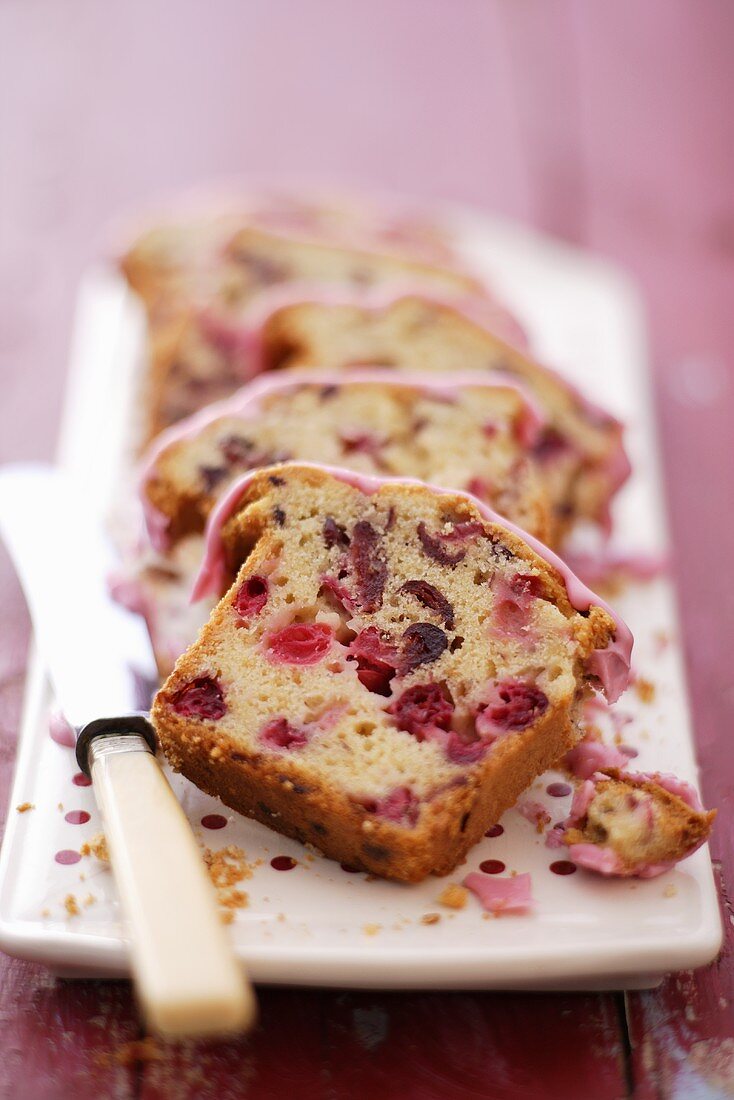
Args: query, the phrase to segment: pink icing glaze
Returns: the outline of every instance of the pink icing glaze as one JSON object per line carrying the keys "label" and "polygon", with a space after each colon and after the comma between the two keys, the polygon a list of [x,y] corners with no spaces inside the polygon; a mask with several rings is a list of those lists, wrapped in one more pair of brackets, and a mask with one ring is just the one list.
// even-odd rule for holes
{"label": "pink icing glaze", "polygon": [[605,768],[614,768],[625,769],[628,764],[628,757],[614,746],[606,745],[601,741],[586,737],[564,756],[564,765],[577,778],[585,780],[590,778],[593,773]]}
{"label": "pink icing glaze", "polygon": [[[625,868],[618,854],[610,848],[590,843],[578,843],[567,846],[568,856],[577,865],[606,876],[625,877],[634,877],[646,879],[657,877],[674,867],[678,861],[668,861],[656,863],[642,863],[630,868]],[[569,816],[560,826],[556,826],[547,837],[546,844],[549,848],[558,848],[564,845],[563,838],[567,828],[581,824],[596,793],[596,785],[607,778],[604,774],[596,772],[592,778],[585,781],[576,791]],[[695,811],[701,812],[703,808],[697,793],[690,784],[671,774],[647,773],[629,773],[626,777],[636,783],[653,782],[681,799]],[[681,858],[687,858],[706,842],[702,839],[686,851]],[[652,816],[649,827],[653,827]]]}
{"label": "pink icing glaze", "polygon": [[[512,315],[492,297],[468,294],[436,294],[419,283],[400,282],[366,290],[340,285],[328,285],[303,282],[290,282],[269,288],[257,296],[237,322],[241,333],[235,342],[248,350],[250,376],[264,370],[263,341],[265,323],[279,310],[288,306],[307,302],[331,305],[350,305],[379,312],[407,297],[418,297],[439,307],[452,309],[521,353],[528,353],[528,343],[524,332]],[[602,506],[599,520],[607,534],[611,525],[609,506],[610,500],[631,474],[631,467],[622,443],[620,422],[590,400],[575,386],[553,369],[535,360],[534,365],[553,379],[572,399],[592,422],[616,427],[619,432],[618,445],[597,468],[607,476],[609,487],[608,495]]]}
{"label": "pink icing glaze", "polygon": [[[580,613],[595,605],[605,609],[615,623],[615,635],[606,650],[596,650],[590,655],[587,666],[590,673],[597,677],[608,700],[614,703],[628,685],[633,637],[628,627],[606,602],[598,597],[574,575],[562,559],[539,541],[496,513],[480,500],[468,493],[427,485],[436,494],[446,496],[458,495],[469,499],[485,519],[512,532],[560,574],[572,606]],[[259,471],[250,471],[230,487],[211,514],[207,527],[205,553],[192,593],[192,602],[210,594],[220,595],[225,581],[225,566],[221,535],[221,528],[234,513],[246,487],[257,475]],[[375,493],[384,485],[411,485],[425,487],[425,483],[411,478],[379,478],[358,474],[342,468],[301,462],[292,467],[323,471],[368,495]]]}
{"label": "pink icing glaze", "polygon": [[144,488],[154,474],[159,457],[172,443],[194,438],[208,425],[221,418],[236,417],[246,421],[253,420],[261,410],[261,403],[271,395],[296,391],[308,386],[319,388],[333,385],[366,384],[378,382],[387,387],[412,387],[429,395],[454,399],[459,388],[505,388],[514,391],[522,399],[523,407],[518,427],[518,438],[524,446],[532,446],[545,422],[545,416],[531,392],[519,382],[491,372],[458,372],[450,377],[409,372],[397,374],[392,370],[371,369],[344,371],[307,371],[284,374],[266,374],[257,378],[228,398],[210,405],[162,432],[156,439],[144,458],[139,478],[140,494],[148,536],[153,547],[161,553],[168,548],[167,519],[148,499]]}
{"label": "pink icing glaze", "polygon": [[76,747],[76,733],[74,729],[61,712],[59,710],[50,712],[49,716],[48,725],[50,737],[58,744],[70,748]]}
{"label": "pink icing glaze", "polygon": [[519,813],[527,820],[537,828],[549,824],[551,819],[551,816],[545,806],[539,802],[531,799],[523,799],[517,803],[516,807]]}
{"label": "pink icing glaze", "polygon": [[531,874],[527,873],[505,878],[490,876],[473,871],[464,878],[463,885],[477,895],[484,909],[495,914],[524,911],[533,906]]}

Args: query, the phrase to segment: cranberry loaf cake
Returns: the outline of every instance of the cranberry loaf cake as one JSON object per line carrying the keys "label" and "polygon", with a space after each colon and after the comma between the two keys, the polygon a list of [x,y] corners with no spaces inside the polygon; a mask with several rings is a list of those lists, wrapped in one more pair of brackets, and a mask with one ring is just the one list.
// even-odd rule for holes
{"label": "cranberry loaf cake", "polygon": [[259,370],[258,343],[252,344],[250,315],[264,291],[298,282],[312,288],[364,288],[407,281],[438,293],[481,293],[482,288],[473,277],[455,270],[439,268],[394,255],[276,234],[249,225],[229,239],[219,264],[195,279],[198,293],[171,301],[151,315],[149,330],[150,367],[147,382],[148,438],[207,404],[227,396]]}
{"label": "cranberry loaf cake", "polygon": [[142,492],[151,539],[158,549],[166,549],[187,535],[203,531],[212,508],[234,479],[250,468],[293,459],[338,465],[377,475],[405,475],[472,492],[521,527],[545,541],[549,535],[549,506],[529,450],[542,427],[536,409],[522,392],[510,384],[489,384],[485,375],[459,376],[450,384],[375,371],[361,374],[317,373],[294,377],[277,374],[256,380],[227,402],[211,408],[164,433],[142,476]]}
{"label": "cranberry loaf cake", "polygon": [[369,249],[410,258],[430,264],[451,265],[457,261],[446,234],[435,218],[369,196],[310,192],[305,194],[272,187],[244,193],[202,193],[175,198],[173,216],[169,204],[165,218],[154,218],[121,253],[120,266],[129,283],[152,313],[173,299],[195,295],[214,286],[211,278],[220,276],[229,258],[228,246],[238,233],[251,227],[309,241],[331,242],[346,247]]}
{"label": "cranberry loaf cake", "polygon": [[285,463],[246,475],[221,501],[211,519],[199,591],[230,586],[198,638],[157,695],[151,712],[160,743],[174,768],[236,810],[356,868],[407,882],[449,872],[535,777],[567,752],[580,737],[575,718],[582,699],[600,681],[613,699],[627,683],[631,645],[629,631],[541,544],[524,542],[519,533],[471,496],[404,480],[371,478],[342,469]]}
{"label": "cranberry loaf cake", "polygon": [[522,380],[531,388],[544,410],[548,421],[534,448],[553,506],[557,539],[579,520],[586,519],[608,528],[608,503],[630,472],[622,441],[622,426],[617,420],[593,405],[556,373],[533,360],[495,327],[484,300],[440,301],[425,293],[402,296],[381,307],[369,308],[360,303],[346,304],[315,298],[283,307],[262,320],[262,369],[303,367],[337,369],[364,364],[448,374],[458,369],[471,371],[492,369]]}
{"label": "cranberry loaf cake", "polygon": [[671,775],[622,772],[618,769],[610,768],[597,773],[580,785],[575,794],[569,818],[549,834],[548,843],[552,848],[567,844],[569,858],[578,865],[605,875],[649,878],[656,877],[699,848],[708,838],[716,811],[705,812],[696,793],[690,785]]}

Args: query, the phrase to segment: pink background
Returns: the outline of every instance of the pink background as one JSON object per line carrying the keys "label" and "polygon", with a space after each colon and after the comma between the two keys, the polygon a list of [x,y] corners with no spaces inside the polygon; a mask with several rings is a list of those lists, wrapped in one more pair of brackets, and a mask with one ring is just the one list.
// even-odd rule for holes
{"label": "pink background", "polygon": [[[697,732],[707,799],[723,808],[713,847],[727,869],[731,860],[734,598],[729,566],[734,556],[734,457],[734,4],[726,0],[160,0],[5,0],[0,6],[0,460],[53,454],[77,282],[112,217],[162,191],[237,172],[297,174],[377,185],[408,194],[467,200],[614,257],[637,277],[645,293]],[[0,652],[0,730],[7,746],[1,764],[7,782],[18,713],[27,626],[23,603],[4,557],[0,557],[0,603],[4,614]],[[670,1061],[670,1035],[660,1032],[667,1002],[681,992],[672,984],[658,1001],[639,999],[641,1032],[659,1034],[660,1067]],[[733,1035],[730,1015],[715,1005],[734,996],[728,961],[708,1005],[704,1035]]]}

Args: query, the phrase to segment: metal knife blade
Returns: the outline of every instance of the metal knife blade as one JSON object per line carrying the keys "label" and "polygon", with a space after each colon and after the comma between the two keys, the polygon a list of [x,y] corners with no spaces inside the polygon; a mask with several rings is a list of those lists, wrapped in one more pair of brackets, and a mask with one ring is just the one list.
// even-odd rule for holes
{"label": "metal knife blade", "polygon": [[142,678],[152,679],[155,674],[149,638],[142,620],[112,600],[106,579],[118,563],[111,543],[70,475],[46,464],[14,464],[0,468],[0,531],[11,554],[31,612],[36,644],[59,703],[68,721],[77,728],[103,716],[123,715],[141,709],[139,686]]}

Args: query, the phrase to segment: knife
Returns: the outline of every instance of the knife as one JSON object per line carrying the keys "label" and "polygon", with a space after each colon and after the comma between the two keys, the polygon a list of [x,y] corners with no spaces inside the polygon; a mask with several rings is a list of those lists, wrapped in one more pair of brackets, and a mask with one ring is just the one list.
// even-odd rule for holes
{"label": "knife", "polygon": [[80,489],[68,474],[45,464],[16,464],[0,468],[0,530],[12,557],[29,606],[36,645],[64,715],[77,732],[76,752],[80,768],[92,779],[123,914],[129,932],[131,964],[139,998],[148,1026],[166,1036],[177,1037],[242,1031],[253,1024],[256,1013],[255,995],[223,927],[198,845],[182,810],[155,757],[155,731],[137,700],[141,675],[153,670],[148,637],[142,620],[112,601],[107,589],[107,578],[118,562]]}

